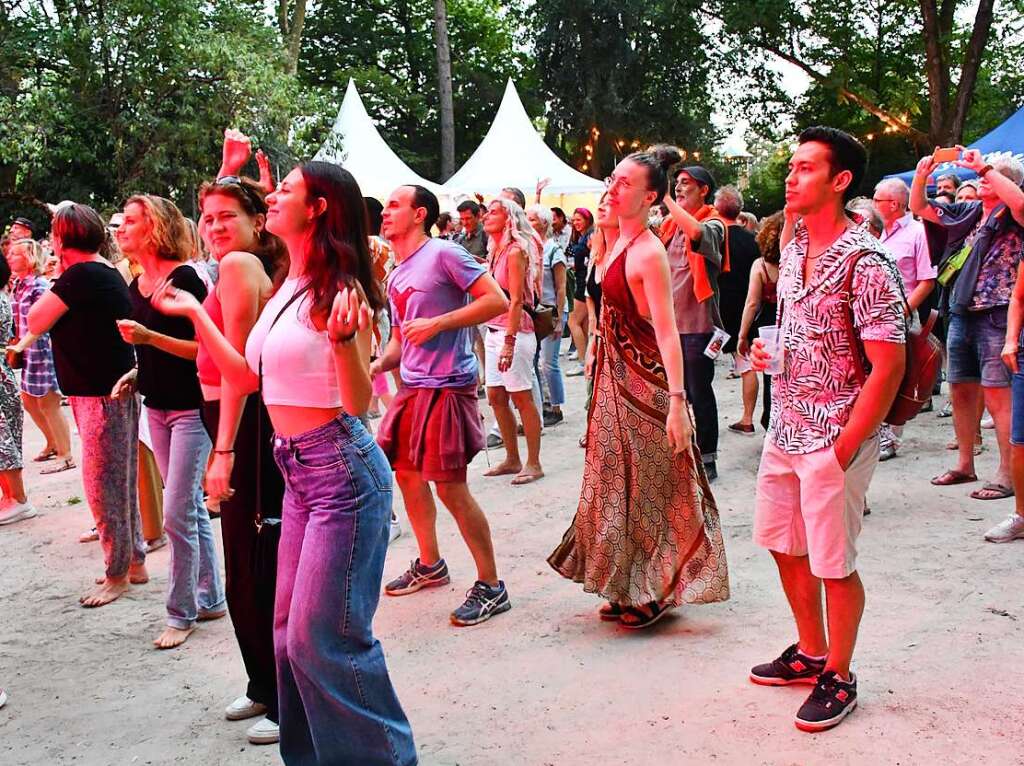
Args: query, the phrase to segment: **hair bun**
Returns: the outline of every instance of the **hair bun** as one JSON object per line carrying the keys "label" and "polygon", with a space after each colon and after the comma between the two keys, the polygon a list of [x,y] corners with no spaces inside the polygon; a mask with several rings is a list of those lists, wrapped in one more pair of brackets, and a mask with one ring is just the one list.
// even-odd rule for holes
{"label": "hair bun", "polygon": [[667,144],[658,144],[650,148],[649,152],[666,172],[672,167],[682,161],[682,156],[678,148]]}

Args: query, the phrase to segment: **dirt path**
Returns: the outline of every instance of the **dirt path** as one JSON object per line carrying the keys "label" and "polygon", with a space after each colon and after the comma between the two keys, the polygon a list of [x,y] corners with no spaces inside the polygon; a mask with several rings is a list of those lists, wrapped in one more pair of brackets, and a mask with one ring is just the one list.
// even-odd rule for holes
{"label": "dirt path", "polygon": [[[471,468],[471,485],[490,517],[501,569],[514,603],[513,611],[477,628],[453,630],[446,617],[475,579],[471,561],[449,517],[442,515],[439,532],[454,581],[451,587],[382,602],[375,624],[400,697],[413,724],[422,763],[468,766],[604,764],[1024,764],[1024,703],[1017,688],[1024,657],[1024,600],[1020,577],[1024,543],[994,546],[981,540],[983,532],[1012,508],[1010,501],[980,502],[966,498],[970,487],[932,488],[927,480],[947,465],[950,423],[927,413],[908,427],[904,453],[879,467],[869,498],[874,513],[866,520],[860,566],[869,599],[854,667],[860,676],[861,708],[837,730],[824,735],[802,735],[790,722],[807,690],[757,688],[745,680],[750,665],[771,658],[795,637],[770,557],[749,542],[754,481],[761,440],[726,432],[738,411],[739,386],[719,368],[722,437],[719,481],[714,485],[725,529],[733,595],[727,604],[680,609],[650,633],[632,634],[596,620],[597,600],[556,575],[544,562],[574,514],[581,470],[582,380],[571,377],[566,423],[547,431],[542,454],[548,478],[520,489],[483,476],[484,455]],[[0,681],[11,699],[0,713],[0,764],[192,764],[245,766],[280,763],[275,748],[248,746],[243,724],[223,721],[222,708],[244,689],[244,678],[228,620],[203,625],[182,649],[161,654],[149,645],[162,623],[168,549],[151,556],[152,581],[109,607],[83,611],[76,599],[102,567],[98,546],[78,544],[77,535],[91,523],[82,497],[77,471],[41,478],[33,465],[26,478],[40,517],[0,529]],[[396,575],[417,553],[409,527],[390,549],[385,575]],[[984,479],[995,468],[994,435],[989,431],[978,469]],[[40,435],[26,422],[26,455],[38,452]]]}

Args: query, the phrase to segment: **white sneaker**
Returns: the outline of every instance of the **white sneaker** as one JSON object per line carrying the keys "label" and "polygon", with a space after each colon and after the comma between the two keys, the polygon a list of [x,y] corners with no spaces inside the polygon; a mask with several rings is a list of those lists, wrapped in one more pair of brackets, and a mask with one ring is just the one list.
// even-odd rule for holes
{"label": "white sneaker", "polygon": [[91,529],[81,534],[79,538],[79,543],[86,543],[93,542],[98,540],[98,532],[95,526],[91,528]]}
{"label": "white sneaker", "polygon": [[266,718],[263,718],[248,728],[246,733],[249,743],[256,745],[275,744],[279,742],[280,737],[279,730],[279,725]]}
{"label": "white sneaker", "polygon": [[396,515],[393,514],[390,521],[389,538],[388,543],[389,545],[401,536],[402,530],[400,523]]}
{"label": "white sneaker", "polygon": [[990,414],[986,414],[980,422],[980,427],[984,429],[994,429],[995,427],[994,419]]}
{"label": "white sneaker", "polygon": [[0,709],[6,704],[7,700],[7,696],[6,692],[2,689],[0,689]]}
{"label": "white sneaker", "polygon": [[1013,513],[997,525],[985,533],[984,537],[987,541],[995,543],[1003,543],[1024,538],[1024,517],[1017,514]]}
{"label": "white sneaker", "polygon": [[22,520],[31,518],[37,516],[37,510],[27,501],[23,503],[13,502],[4,506],[0,510],[0,526],[10,524]]}
{"label": "white sneaker", "polygon": [[234,700],[225,710],[225,716],[227,720],[242,720],[265,714],[266,710],[266,706],[261,703],[256,702],[244,695]]}
{"label": "white sneaker", "polygon": [[145,545],[147,554],[151,553],[166,546],[168,542],[168,539],[166,535],[161,535],[160,537],[153,540],[146,541]]}

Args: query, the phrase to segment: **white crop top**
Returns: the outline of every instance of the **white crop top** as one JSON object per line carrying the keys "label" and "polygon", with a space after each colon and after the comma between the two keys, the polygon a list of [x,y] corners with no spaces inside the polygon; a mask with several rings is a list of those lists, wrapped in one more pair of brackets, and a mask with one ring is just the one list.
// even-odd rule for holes
{"label": "white crop top", "polygon": [[335,369],[333,350],[326,331],[316,331],[309,317],[309,294],[295,300],[281,313],[282,309],[292,297],[307,281],[303,278],[288,278],[267,303],[247,339],[245,354],[250,369],[258,375],[261,352],[263,373],[262,389],[264,404],[273,405],[330,408],[342,407]]}

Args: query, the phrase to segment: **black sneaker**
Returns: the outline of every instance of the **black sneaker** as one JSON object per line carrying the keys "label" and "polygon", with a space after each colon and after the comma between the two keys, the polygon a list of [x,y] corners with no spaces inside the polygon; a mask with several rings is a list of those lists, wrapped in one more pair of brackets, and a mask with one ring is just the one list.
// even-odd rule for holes
{"label": "black sneaker", "polygon": [[443,558],[430,567],[423,566],[418,558],[410,563],[409,569],[399,577],[386,584],[384,590],[388,596],[399,596],[413,593],[423,588],[443,586],[450,582],[450,578],[446,563]]}
{"label": "black sneaker", "polygon": [[511,603],[504,583],[501,580],[495,588],[481,581],[477,581],[467,593],[466,601],[450,615],[451,622],[458,626],[470,626],[484,622],[496,615],[511,609]]}
{"label": "black sneaker", "polygon": [[705,472],[708,482],[711,483],[715,481],[718,477],[717,466],[715,461],[704,463]]}
{"label": "black sneaker", "polygon": [[857,702],[856,676],[851,673],[849,682],[841,681],[833,670],[821,674],[815,688],[799,710],[795,718],[795,727],[806,732],[818,732],[827,730],[837,725],[856,708]]}
{"label": "black sneaker", "polygon": [[493,449],[499,447],[503,445],[503,440],[501,436],[493,433],[488,433],[486,440],[486,445],[488,449]]}
{"label": "black sneaker", "polygon": [[548,410],[544,412],[543,419],[543,425],[546,427],[551,427],[563,422],[565,417],[561,411]]}
{"label": "black sneaker", "polygon": [[777,686],[793,684],[815,684],[825,665],[825,659],[818,660],[810,658],[799,651],[798,645],[794,644],[785,650],[781,656],[769,663],[758,665],[751,669],[749,677],[752,682],[760,685]]}

